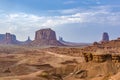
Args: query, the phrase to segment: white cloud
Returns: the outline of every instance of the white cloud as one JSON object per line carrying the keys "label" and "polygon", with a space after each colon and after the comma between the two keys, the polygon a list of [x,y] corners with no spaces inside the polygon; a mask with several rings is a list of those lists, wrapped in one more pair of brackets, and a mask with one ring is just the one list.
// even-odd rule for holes
{"label": "white cloud", "polygon": [[96,4],[100,4],[102,3],[98,0],[96,0]]}
{"label": "white cloud", "polygon": [[113,25],[113,26],[116,25],[120,26],[120,22],[119,24],[120,18],[120,12],[111,12],[113,11],[109,10],[109,7],[102,6],[95,8],[94,7],[91,9],[90,10],[86,10],[86,9],[81,11],[80,9],[79,11],[79,8],[67,10],[69,9],[66,10],[64,10],[58,11],[65,13],[69,13],[65,15],[51,16],[38,16],[33,14],[19,13],[12,13],[8,14],[4,13],[4,14],[2,13],[0,17],[0,32],[5,33],[5,32],[9,32],[17,34],[19,38],[20,39],[22,40],[26,38],[26,36],[32,35],[32,38],[34,38],[34,32],[39,29],[42,28],[47,28],[45,27],[53,28],[58,26],[68,24],[72,24],[73,22],[73,24],[77,23],[81,24],[83,23],[87,24],[90,23],[94,23],[106,25],[106,24]]}
{"label": "white cloud", "polygon": [[83,0],[82,3],[85,4],[97,4],[97,5],[101,4],[101,1],[99,0]]}
{"label": "white cloud", "polygon": [[62,10],[58,11],[62,14],[72,14],[80,11],[82,9],[78,8],[73,8],[75,9],[70,9]]}
{"label": "white cloud", "polygon": [[71,9],[59,10],[48,10],[49,13],[56,13],[64,15],[68,14],[72,14],[82,11],[82,9],[80,8],[73,8]]}
{"label": "white cloud", "polygon": [[77,2],[74,0],[68,0],[70,1],[65,1],[64,4],[72,4]]}

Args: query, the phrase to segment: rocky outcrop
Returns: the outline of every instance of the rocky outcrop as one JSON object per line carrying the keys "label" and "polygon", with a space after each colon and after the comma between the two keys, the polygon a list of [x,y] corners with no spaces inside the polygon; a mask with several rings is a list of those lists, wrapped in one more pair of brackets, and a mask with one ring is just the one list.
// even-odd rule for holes
{"label": "rocky outcrop", "polygon": [[102,42],[106,42],[109,41],[109,36],[107,32],[104,32],[102,38]]}
{"label": "rocky outcrop", "polygon": [[36,31],[35,38],[35,40],[42,40],[40,41],[45,40],[57,40],[56,37],[55,31],[54,31],[49,28],[47,29],[43,29]]}
{"label": "rocky outcrop", "polygon": [[32,41],[28,35],[28,39],[25,41],[21,43],[24,44],[29,44],[31,41],[32,43]]}
{"label": "rocky outcrop", "polygon": [[59,41],[62,41],[60,42],[64,41],[62,37],[59,36]]}
{"label": "rocky outcrop", "polygon": [[[82,51],[81,51],[84,56],[84,57],[87,63],[88,62],[92,61],[95,62],[104,62],[108,60],[110,60],[112,62],[116,63],[120,62],[120,38],[114,40],[108,41],[109,39],[109,37],[107,33],[104,33],[104,39],[102,39],[106,42],[100,42],[102,43],[96,42],[94,42],[93,45],[83,48]],[[105,39],[105,35],[107,35],[107,39]]]}
{"label": "rocky outcrop", "polygon": [[120,55],[118,55],[114,54],[113,56],[112,54],[112,62],[118,63],[119,61],[120,63]]}
{"label": "rocky outcrop", "polygon": [[55,30],[54,32],[52,29],[48,28],[47,29],[43,29],[36,31],[35,35],[35,39],[31,44],[31,45],[38,46],[50,46],[48,45],[53,46],[63,46],[63,44],[58,41],[57,42]]}
{"label": "rocky outcrop", "polygon": [[13,44],[17,43],[16,36],[13,34],[7,33],[5,34],[1,34],[0,37],[0,43],[5,44]]}
{"label": "rocky outcrop", "polygon": [[7,34],[0,34],[0,44],[9,44],[22,45],[27,44],[31,42],[30,37],[27,37],[29,38],[25,41],[19,41],[16,39],[16,35],[9,33],[5,33]]}
{"label": "rocky outcrop", "polygon": [[0,34],[0,41],[1,41],[5,38],[5,34]]}
{"label": "rocky outcrop", "polygon": [[116,63],[120,62],[120,55],[118,54],[95,54],[85,53],[83,54],[86,62],[90,62],[91,61],[96,62],[100,62],[111,61],[115,63]]}
{"label": "rocky outcrop", "polygon": [[6,33],[5,40],[4,39],[5,43],[9,44],[10,43],[15,43],[16,41],[16,36],[12,34],[8,33]]}
{"label": "rocky outcrop", "polygon": [[[107,60],[107,56],[109,55],[93,55],[93,61],[96,62],[105,62]],[[108,57],[111,58],[111,56]]]}
{"label": "rocky outcrop", "polygon": [[83,55],[85,59],[86,62],[92,61],[93,57],[91,53],[83,53]]}

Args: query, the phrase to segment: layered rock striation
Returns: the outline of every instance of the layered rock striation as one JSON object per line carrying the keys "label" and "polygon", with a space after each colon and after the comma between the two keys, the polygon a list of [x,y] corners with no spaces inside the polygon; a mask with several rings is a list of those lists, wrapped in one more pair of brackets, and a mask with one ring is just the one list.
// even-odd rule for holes
{"label": "layered rock striation", "polygon": [[56,34],[55,31],[51,30],[53,29],[48,28],[47,29],[43,29],[36,31],[35,35],[35,39],[31,44],[31,45],[38,46],[50,46],[48,45],[53,46],[63,46],[63,44],[59,42],[56,38]]}

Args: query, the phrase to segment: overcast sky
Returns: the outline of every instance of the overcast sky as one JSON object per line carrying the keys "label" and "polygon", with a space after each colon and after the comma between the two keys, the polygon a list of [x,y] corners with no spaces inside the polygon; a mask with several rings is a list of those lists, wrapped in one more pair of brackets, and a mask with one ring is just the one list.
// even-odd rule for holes
{"label": "overcast sky", "polygon": [[110,36],[110,39],[115,39],[118,37],[120,37],[120,0],[0,0],[0,34],[2,34],[8,32],[13,33],[11,34],[16,34],[18,40],[26,40],[28,35],[29,37],[30,35],[31,39],[34,39],[35,33],[35,31],[44,28],[52,28],[55,32],[56,30],[57,37],[60,36],[61,36],[65,39],[63,40],[74,42],[89,42],[100,41],[102,37],[102,33],[104,32],[108,32]]}

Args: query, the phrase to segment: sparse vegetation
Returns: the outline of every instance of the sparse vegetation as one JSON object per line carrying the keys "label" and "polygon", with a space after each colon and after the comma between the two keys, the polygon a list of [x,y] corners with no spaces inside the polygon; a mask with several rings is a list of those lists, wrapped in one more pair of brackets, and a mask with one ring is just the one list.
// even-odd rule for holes
{"label": "sparse vegetation", "polygon": [[49,79],[50,76],[48,72],[46,71],[44,71],[40,74],[36,76],[41,77],[43,77]]}
{"label": "sparse vegetation", "polygon": [[[45,48],[39,47],[31,47],[24,46],[4,45],[0,45],[0,79],[5,78],[9,78],[6,80],[12,80],[13,78],[18,79],[29,80],[27,79],[33,78],[32,80],[72,80],[76,79],[89,80],[109,80],[109,78],[119,73],[120,69],[120,58],[119,49],[120,49],[115,42],[111,41],[110,44],[115,45],[111,47],[109,47],[109,42],[105,43],[98,44],[90,46],[83,48],[55,47],[43,47]],[[44,70],[42,73],[41,70]],[[9,66],[9,70],[8,68]]]}

